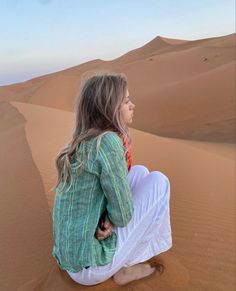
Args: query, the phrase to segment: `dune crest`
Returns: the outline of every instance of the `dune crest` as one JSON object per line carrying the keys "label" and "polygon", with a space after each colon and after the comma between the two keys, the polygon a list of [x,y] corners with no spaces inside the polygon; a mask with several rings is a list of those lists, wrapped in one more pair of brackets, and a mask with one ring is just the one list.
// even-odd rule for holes
{"label": "dune crest", "polygon": [[[160,136],[173,137],[194,140],[235,143],[235,97],[236,91],[235,86],[236,70],[235,53],[236,33],[224,36],[191,41],[174,39],[158,36],[141,47],[135,49],[111,61],[105,61],[97,59],[57,72],[43,76],[18,84],[0,87],[0,100],[23,102],[45,106],[73,112],[76,98],[83,77],[93,72],[106,70],[118,72],[124,72],[127,76],[129,84],[129,90],[133,101],[136,105],[136,115],[142,118],[134,118],[133,128],[143,130]],[[207,116],[202,116],[202,111],[211,113]],[[220,114],[220,107],[224,111]]]}
{"label": "dune crest", "polygon": [[52,223],[50,217],[50,213],[41,177],[37,168],[32,158],[31,150],[28,144],[25,132],[25,126],[27,119],[20,113],[16,107],[6,102],[0,102],[0,141],[0,153],[1,151],[0,164],[1,196],[0,195],[1,209],[0,213],[1,229],[1,247],[0,258],[1,262],[0,273],[0,286],[1,290],[16,290],[21,285],[35,277],[42,272],[49,270],[53,261],[50,255],[52,235]]}

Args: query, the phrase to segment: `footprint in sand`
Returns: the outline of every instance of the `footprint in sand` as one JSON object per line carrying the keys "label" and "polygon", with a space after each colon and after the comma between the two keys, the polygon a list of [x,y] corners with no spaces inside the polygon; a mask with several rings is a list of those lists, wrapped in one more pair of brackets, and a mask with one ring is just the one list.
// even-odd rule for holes
{"label": "footprint in sand", "polygon": [[172,254],[168,253],[163,253],[157,256],[156,257],[158,262],[162,263],[163,264],[165,268],[164,272],[160,277],[161,280],[166,281],[167,285],[168,285],[172,287],[182,287],[187,285],[189,281],[190,278],[188,269],[181,264]]}

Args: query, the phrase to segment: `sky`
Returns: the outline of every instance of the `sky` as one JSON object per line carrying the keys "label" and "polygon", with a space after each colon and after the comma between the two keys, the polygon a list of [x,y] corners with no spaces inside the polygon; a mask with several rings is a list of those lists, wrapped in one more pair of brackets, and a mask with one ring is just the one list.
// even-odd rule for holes
{"label": "sky", "polygon": [[4,85],[26,81],[34,77],[62,70],[94,59],[111,60],[124,54],[129,51],[142,46],[158,36],[180,39],[191,40],[227,35],[235,32],[235,0],[111,0],[0,0],[0,85]]}

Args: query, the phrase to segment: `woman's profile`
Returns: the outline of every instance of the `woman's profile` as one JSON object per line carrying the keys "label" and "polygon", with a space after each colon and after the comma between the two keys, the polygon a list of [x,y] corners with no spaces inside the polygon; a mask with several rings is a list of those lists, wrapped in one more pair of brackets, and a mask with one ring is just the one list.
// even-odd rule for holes
{"label": "woman's profile", "polygon": [[127,78],[123,73],[104,72],[95,74],[85,79],[81,85],[79,93],[75,103],[75,125],[71,140],[58,154],[56,158],[56,165],[58,176],[55,192],[53,212],[53,232],[54,242],[52,254],[60,268],[66,271],[73,280],[82,285],[96,285],[112,277],[115,282],[120,285],[148,276],[161,266],[154,258],[159,254],[166,251],[172,247],[172,241],[169,206],[170,196],[170,181],[161,171],[150,171],[143,165],[132,165],[132,141],[129,130],[129,126],[132,122],[135,106],[132,102],[129,94]]}

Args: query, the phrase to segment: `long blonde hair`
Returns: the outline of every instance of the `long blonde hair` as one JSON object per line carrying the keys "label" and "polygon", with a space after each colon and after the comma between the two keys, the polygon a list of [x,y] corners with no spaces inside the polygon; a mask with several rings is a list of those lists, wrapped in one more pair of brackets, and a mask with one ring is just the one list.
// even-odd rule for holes
{"label": "long blonde hair", "polygon": [[97,147],[97,152],[99,147],[102,136],[108,131],[115,131],[120,137],[124,137],[128,142],[129,148],[131,145],[131,140],[128,127],[126,125],[122,120],[120,114],[120,108],[125,96],[127,89],[127,77],[122,73],[98,72],[87,77],[81,82],[80,91],[75,103],[75,128],[70,141],[58,154],[56,158],[56,166],[58,174],[58,179],[54,191],[60,183],[63,183],[62,192],[66,184],[70,182],[69,190],[72,185],[73,181],[71,173],[71,164],[72,158],[76,156],[76,158],[79,163],[78,169],[82,170],[83,163],[75,154],[78,147],[82,143],[84,148],[86,140],[92,137],[96,137]]}

